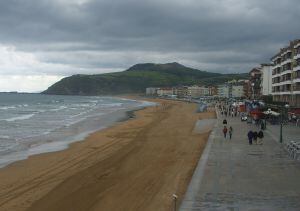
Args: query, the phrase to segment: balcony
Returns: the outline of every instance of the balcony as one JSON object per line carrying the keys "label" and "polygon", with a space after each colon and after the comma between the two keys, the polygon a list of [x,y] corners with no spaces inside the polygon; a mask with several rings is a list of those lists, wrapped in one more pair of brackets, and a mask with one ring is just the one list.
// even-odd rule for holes
{"label": "balcony", "polygon": [[300,69],[300,65],[299,65],[295,67],[294,66],[293,71],[299,71]]}
{"label": "balcony", "polygon": [[293,47],[296,49],[299,47],[300,47],[300,42],[298,43]]}
{"label": "balcony", "polygon": [[293,57],[295,60],[300,58],[300,52],[297,53],[299,54],[297,54]]}
{"label": "balcony", "polygon": [[286,74],[291,74],[292,72],[292,70],[290,69],[286,70],[285,70],[280,73],[280,76],[282,76]]}
{"label": "balcony", "polygon": [[282,67],[284,65],[292,62],[292,60],[293,59],[289,58],[287,59],[281,63]]}
{"label": "balcony", "polygon": [[297,85],[293,87],[293,94],[300,94],[300,85]]}
{"label": "balcony", "polygon": [[275,70],[276,70],[276,69],[281,67],[281,66],[280,62],[279,64],[275,64],[272,69]]}
{"label": "balcony", "polygon": [[294,83],[296,83],[300,82],[300,76],[296,76],[293,80]]}

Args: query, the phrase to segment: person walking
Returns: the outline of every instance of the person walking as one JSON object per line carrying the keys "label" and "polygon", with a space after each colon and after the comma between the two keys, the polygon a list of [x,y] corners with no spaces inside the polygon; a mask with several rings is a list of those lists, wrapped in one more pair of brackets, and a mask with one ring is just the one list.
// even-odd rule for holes
{"label": "person walking", "polygon": [[223,125],[227,125],[227,120],[225,118],[223,121]]}
{"label": "person walking", "polygon": [[262,130],[260,130],[258,134],[259,142],[260,145],[263,145],[263,141],[264,135]]}
{"label": "person walking", "polygon": [[256,145],[257,145],[257,141],[258,135],[257,131],[254,131],[253,134],[253,140]]}
{"label": "person walking", "polygon": [[229,137],[231,141],[233,130],[232,126],[231,125],[229,128]]}
{"label": "person walking", "polygon": [[247,135],[248,137],[249,145],[252,145],[253,134],[252,130],[250,130]]}
{"label": "person walking", "polygon": [[226,126],[224,126],[223,131],[224,137],[226,140],[227,132],[228,131]]}

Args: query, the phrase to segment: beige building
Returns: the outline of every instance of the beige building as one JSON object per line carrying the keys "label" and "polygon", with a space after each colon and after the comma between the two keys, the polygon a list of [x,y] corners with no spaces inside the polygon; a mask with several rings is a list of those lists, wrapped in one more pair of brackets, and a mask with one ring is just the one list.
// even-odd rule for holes
{"label": "beige building", "polygon": [[295,107],[300,107],[300,40],[295,40],[290,42],[289,46],[281,49],[279,53],[278,53],[273,57],[271,59],[274,65],[272,69],[272,89],[273,101],[286,102]]}
{"label": "beige building", "polygon": [[203,96],[208,96],[209,94],[209,88],[203,86],[199,86],[196,85],[188,87],[188,96],[192,97],[193,98],[197,98]]}
{"label": "beige building", "polygon": [[173,93],[175,96],[176,94],[178,98],[183,98],[188,97],[188,86],[177,86],[179,87],[174,87],[173,89]]}
{"label": "beige building", "polygon": [[158,88],[157,93],[158,96],[166,96],[173,95],[173,89],[171,88]]}

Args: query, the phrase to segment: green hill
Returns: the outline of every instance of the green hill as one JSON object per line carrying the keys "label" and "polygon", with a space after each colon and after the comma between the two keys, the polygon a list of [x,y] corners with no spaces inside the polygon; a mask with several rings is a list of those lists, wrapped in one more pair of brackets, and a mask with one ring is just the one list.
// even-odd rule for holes
{"label": "green hill", "polygon": [[64,78],[51,86],[45,91],[43,93],[48,94],[71,95],[97,95],[114,94],[137,93],[145,92],[145,88],[150,87],[166,87],[180,85],[185,85],[202,84],[206,85],[223,83],[229,80],[236,79],[245,78],[245,74],[228,74],[212,73],[187,67],[177,63],[158,64],[148,63],[143,64],[137,64],[122,72],[111,73],[92,75],[75,75]]}

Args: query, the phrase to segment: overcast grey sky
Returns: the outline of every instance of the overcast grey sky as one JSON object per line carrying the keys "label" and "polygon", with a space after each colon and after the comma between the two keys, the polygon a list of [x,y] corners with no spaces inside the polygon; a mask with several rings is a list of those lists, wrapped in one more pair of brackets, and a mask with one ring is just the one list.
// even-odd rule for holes
{"label": "overcast grey sky", "polygon": [[291,40],[300,38],[300,0],[169,0],[22,0],[0,1],[0,91],[40,91],[45,89],[51,84],[63,77],[78,73],[89,74],[118,71],[126,69],[134,64],[147,62],[164,63],[176,61],[185,65],[203,70],[223,73],[236,72],[247,72],[253,67],[266,62]]}

